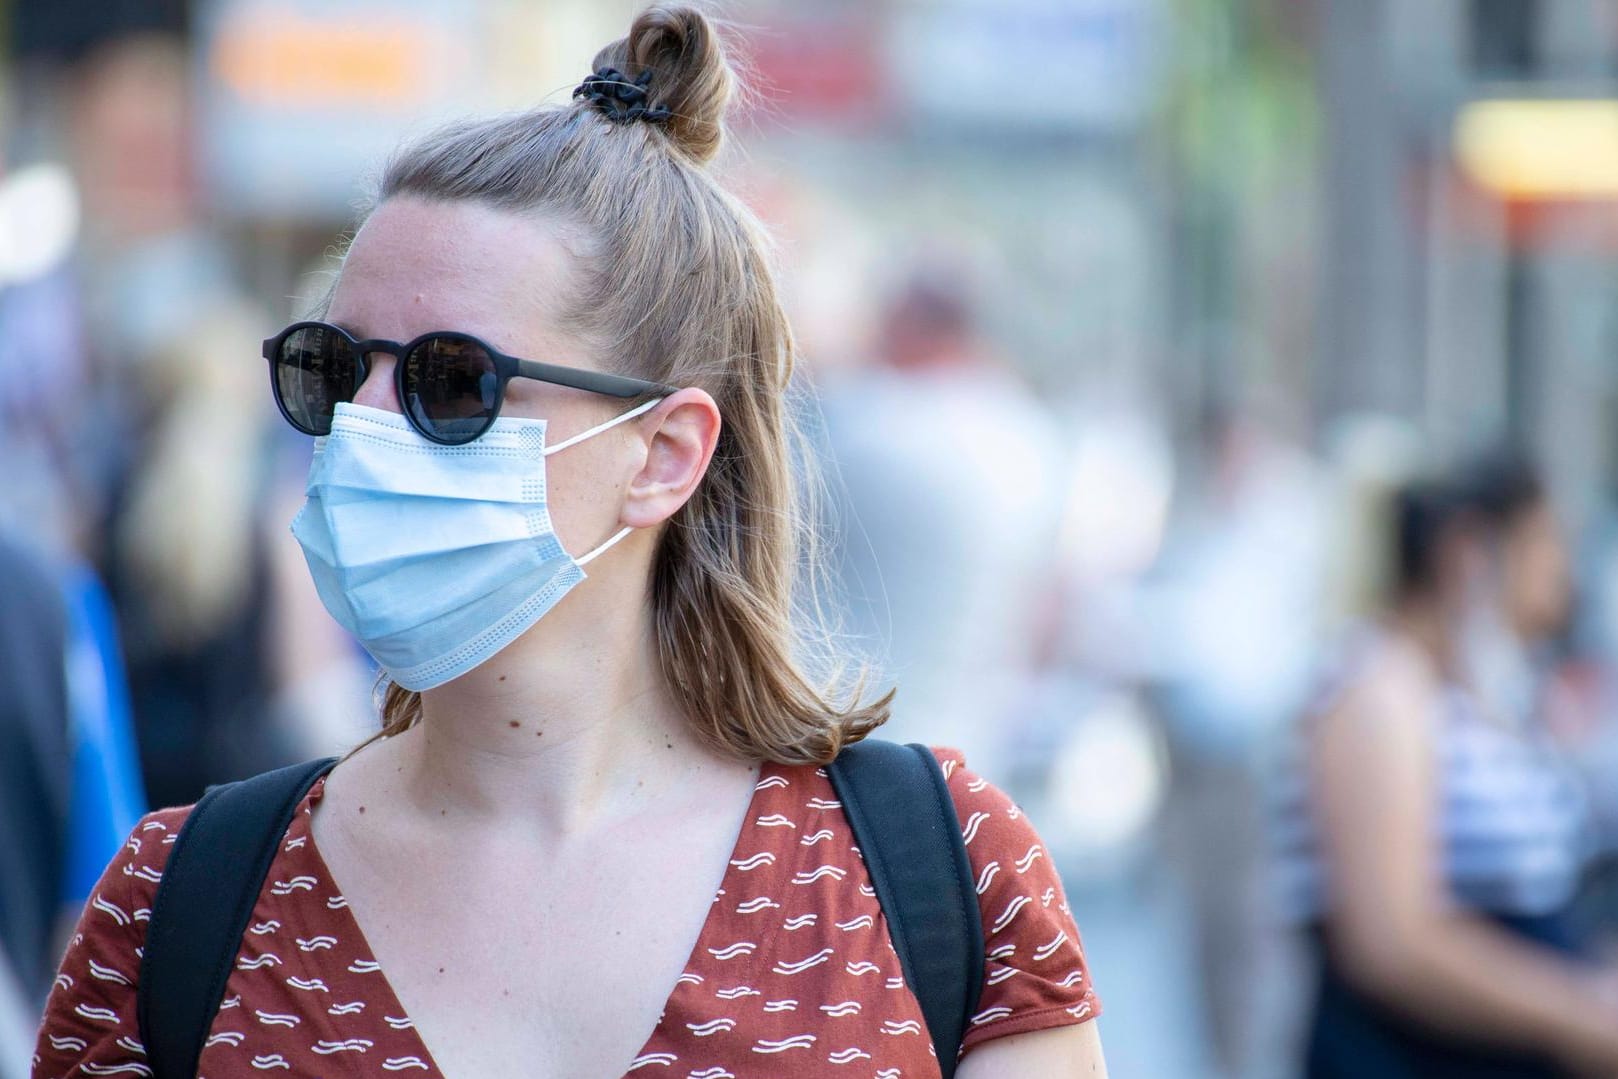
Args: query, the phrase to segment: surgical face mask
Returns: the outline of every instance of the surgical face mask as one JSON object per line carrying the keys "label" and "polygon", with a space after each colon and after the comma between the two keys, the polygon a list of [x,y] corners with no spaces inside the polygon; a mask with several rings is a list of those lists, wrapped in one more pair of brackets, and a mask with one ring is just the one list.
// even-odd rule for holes
{"label": "surgical face mask", "polygon": [[329,436],[317,440],[303,507],[291,525],[324,605],[402,688],[421,691],[443,684],[480,665],[531,627],[585,576],[582,567],[632,531],[626,527],[578,559],[563,550],[547,508],[546,457],[652,409],[654,400],[556,445],[547,447],[544,420],[501,418],[475,442],[453,446],[434,444],[415,432],[401,415],[349,403],[337,405]]}

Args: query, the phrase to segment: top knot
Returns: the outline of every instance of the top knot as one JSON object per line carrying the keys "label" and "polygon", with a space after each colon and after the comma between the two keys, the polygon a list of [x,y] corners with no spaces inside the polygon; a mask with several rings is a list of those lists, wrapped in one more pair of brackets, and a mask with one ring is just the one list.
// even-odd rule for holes
{"label": "top knot", "polygon": [[[612,121],[626,123],[633,119],[650,119],[671,147],[700,165],[716,157],[724,136],[724,115],[734,84],[725,49],[716,28],[704,15],[689,6],[660,3],[645,9],[633,22],[626,37],[609,44],[596,55],[591,65],[597,74],[580,86],[581,94]],[[636,113],[636,105],[645,105],[647,91],[654,80],[657,105]],[[633,81],[621,73],[638,72]],[[611,72],[614,79],[602,79]]]}
{"label": "top knot", "polygon": [[611,122],[625,124],[640,120],[655,124],[665,124],[673,114],[666,105],[649,106],[647,92],[652,76],[652,68],[646,68],[633,80],[615,68],[609,66],[598,68],[573,91],[573,99],[585,98],[588,104],[598,110]]}

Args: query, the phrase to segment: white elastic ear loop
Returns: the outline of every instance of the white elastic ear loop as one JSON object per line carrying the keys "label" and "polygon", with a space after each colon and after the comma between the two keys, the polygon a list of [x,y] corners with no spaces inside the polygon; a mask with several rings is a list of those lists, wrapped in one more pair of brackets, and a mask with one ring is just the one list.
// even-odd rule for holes
{"label": "white elastic ear loop", "polygon": [[664,398],[655,398],[636,408],[589,429],[544,450],[544,455],[548,456],[646,412],[661,402]]}
{"label": "white elastic ear loop", "polygon": [[624,527],[617,533],[588,553],[574,560],[576,564],[582,567],[613,546],[634,530],[632,527]]}
{"label": "white elastic ear loop", "polygon": [[[646,412],[661,402],[662,398],[657,398],[646,402],[640,406],[559,443],[545,449],[544,454],[548,456]],[[625,527],[601,544],[586,554],[574,560],[576,565],[582,567],[616,544],[633,531],[633,527]]]}

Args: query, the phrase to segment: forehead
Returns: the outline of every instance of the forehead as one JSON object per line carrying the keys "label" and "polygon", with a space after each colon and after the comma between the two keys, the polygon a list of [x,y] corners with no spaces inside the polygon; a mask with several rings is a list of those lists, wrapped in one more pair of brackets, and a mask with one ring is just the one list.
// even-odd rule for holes
{"label": "forehead", "polygon": [[358,335],[406,340],[433,330],[457,330],[481,336],[497,347],[512,352],[558,341],[561,314],[575,277],[574,258],[560,226],[543,218],[470,202],[440,202],[400,196],[378,206],[358,232],[344,260],[328,317]]}

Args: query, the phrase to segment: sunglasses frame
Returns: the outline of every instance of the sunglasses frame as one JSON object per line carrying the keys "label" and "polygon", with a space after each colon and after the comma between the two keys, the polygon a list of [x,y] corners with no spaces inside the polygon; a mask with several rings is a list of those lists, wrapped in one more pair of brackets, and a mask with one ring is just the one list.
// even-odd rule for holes
{"label": "sunglasses frame", "polygon": [[[465,445],[477,440],[499,417],[508,381],[520,377],[619,398],[666,396],[677,391],[677,387],[635,378],[518,358],[501,352],[474,335],[456,331],[429,331],[405,343],[379,338],[361,340],[334,324],[314,320],[295,322],[262,343],[262,354],[268,362],[272,394],[278,409],[290,425],[302,433],[318,437],[323,433],[310,430],[293,418],[282,398],[277,377],[277,358],[285,341],[293,334],[303,330],[319,330],[334,333],[348,341],[358,369],[358,386],[369,376],[371,354],[385,353],[395,358],[394,379],[397,398],[406,419],[417,432],[432,442],[447,445]],[[484,426],[468,439],[448,439],[424,429],[406,402],[406,356],[430,340],[447,338],[479,347],[492,359],[498,380],[493,408]]]}

